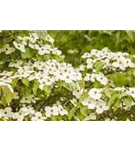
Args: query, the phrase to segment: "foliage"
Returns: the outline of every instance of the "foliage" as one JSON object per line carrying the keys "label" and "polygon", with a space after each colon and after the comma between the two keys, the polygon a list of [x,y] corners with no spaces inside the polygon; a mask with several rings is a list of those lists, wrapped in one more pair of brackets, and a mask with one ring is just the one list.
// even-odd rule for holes
{"label": "foliage", "polygon": [[[40,31],[36,30],[34,31],[0,31],[0,120],[35,121],[50,121],[48,120],[57,121],[69,121],[71,120],[76,121],[99,120],[101,121],[106,120],[135,120],[135,67],[134,44],[134,40],[135,36],[134,31],[47,31]],[[53,39],[50,35],[51,35],[55,38]]]}
{"label": "foliage", "polygon": [[131,31],[127,30],[126,31],[116,30],[93,30],[87,31],[89,30],[84,30],[74,31],[76,30],[70,31],[71,30],[67,31],[48,31],[50,34],[55,40],[55,44],[66,56],[66,61],[73,63],[75,65],[81,64],[81,63],[80,59],[73,59],[75,58],[79,58],[83,53],[88,52],[92,49],[104,49],[102,48],[107,47],[110,49],[115,52],[118,51],[127,52],[131,54],[135,54],[135,31]]}

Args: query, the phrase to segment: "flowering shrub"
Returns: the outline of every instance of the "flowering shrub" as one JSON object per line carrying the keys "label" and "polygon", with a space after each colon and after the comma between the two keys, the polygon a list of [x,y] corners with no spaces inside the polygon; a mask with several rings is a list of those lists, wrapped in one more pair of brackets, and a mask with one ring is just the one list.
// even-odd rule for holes
{"label": "flowering shrub", "polygon": [[79,67],[81,72],[82,72],[84,81],[85,81],[83,89],[84,92],[79,96],[79,102],[82,104],[81,109],[83,109],[83,114],[86,118],[82,117],[82,119],[87,120],[134,120],[135,92],[135,65],[134,60],[135,62],[134,56],[130,56],[128,53],[116,52],[112,52],[107,48],[105,48],[101,50],[100,51],[95,49],[91,50],[90,53],[84,53],[82,57],[84,59],[84,63]]}
{"label": "flowering shrub", "polygon": [[1,93],[0,92],[1,99],[0,104],[1,106],[0,115],[1,120],[63,120],[67,120],[68,114],[68,105],[66,100],[65,102],[65,98],[72,97],[72,90],[76,88],[77,81],[82,80],[82,76],[78,69],[76,69],[70,64],[64,62],[64,56],[62,56],[60,50],[53,46],[53,40],[47,33],[43,39],[40,34],[32,32],[23,35],[20,33],[16,33],[15,38],[9,42],[3,45],[4,46],[0,49],[1,67],[0,77]]}
{"label": "flowering shrub", "polygon": [[84,53],[81,58],[77,58],[82,62],[79,67],[75,67],[65,61],[65,57],[59,49],[54,46],[54,41],[52,37],[50,37],[48,33],[44,31],[1,31],[0,34],[0,120],[26,121],[63,120],[63,121],[72,120],[134,120],[135,114],[135,102],[134,104],[135,96],[135,56],[122,52],[112,52],[106,47],[101,50],[93,49],[89,52]]}
{"label": "flowering shrub", "polygon": [[75,65],[77,65],[81,63],[80,59],[74,59],[76,58],[80,58],[83,53],[88,52],[94,48],[99,50],[105,48],[103,47],[108,47],[111,51],[115,52],[119,51],[123,52],[127,52],[131,54],[135,54],[135,45],[134,47],[135,39],[135,31],[133,30],[73,30],[63,31],[60,30],[56,31],[48,31],[51,36],[55,39],[55,45],[60,48],[65,56],[66,54],[66,61],[71,63]]}

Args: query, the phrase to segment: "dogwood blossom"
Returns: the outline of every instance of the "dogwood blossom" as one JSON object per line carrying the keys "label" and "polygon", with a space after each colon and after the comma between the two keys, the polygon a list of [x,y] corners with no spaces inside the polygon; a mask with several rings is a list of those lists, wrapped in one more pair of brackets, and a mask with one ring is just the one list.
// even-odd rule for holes
{"label": "dogwood blossom", "polygon": [[101,98],[102,96],[102,89],[93,88],[91,89],[90,90],[88,93],[90,97],[96,100]]}

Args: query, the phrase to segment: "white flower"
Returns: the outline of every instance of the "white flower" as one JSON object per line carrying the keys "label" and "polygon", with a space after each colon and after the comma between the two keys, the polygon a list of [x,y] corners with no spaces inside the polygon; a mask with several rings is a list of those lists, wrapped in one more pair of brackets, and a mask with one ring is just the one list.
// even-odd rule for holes
{"label": "white flower", "polygon": [[96,112],[99,114],[103,113],[104,110],[108,110],[109,109],[105,102],[101,100],[97,102],[96,107]]}
{"label": "white flower", "polygon": [[51,117],[52,113],[52,108],[50,106],[46,106],[45,109],[46,113],[46,117]]}
{"label": "white flower", "polygon": [[62,107],[62,105],[59,105],[58,108],[59,109],[58,112],[61,116],[66,115],[68,114],[67,110]]}
{"label": "white flower", "polygon": [[97,74],[93,73],[90,75],[90,81],[95,82],[96,78],[97,78]]}
{"label": "white flower", "polygon": [[32,47],[30,48],[37,49],[39,51],[41,48],[41,46],[36,44],[34,46],[30,45],[28,45]]}
{"label": "white flower", "polygon": [[91,98],[87,98],[82,101],[82,105],[86,106],[90,109],[95,109],[96,104],[96,100],[90,99]]}
{"label": "white flower", "polygon": [[132,59],[125,59],[124,63],[125,67],[127,67],[134,68],[135,66],[135,64],[130,60]]}
{"label": "white flower", "polygon": [[9,67],[13,67],[18,68],[23,64],[23,61],[21,60],[16,60],[15,62],[11,62],[9,63]]}
{"label": "white flower", "polygon": [[91,54],[89,53],[84,53],[82,56],[82,58],[85,58],[83,59],[91,57]]}
{"label": "white flower", "polygon": [[11,45],[7,44],[2,48],[0,49],[0,53],[5,52],[5,54],[8,54],[6,55],[13,53],[15,50],[15,48],[9,46]]}
{"label": "white flower", "polygon": [[134,98],[135,98],[135,88],[129,88],[129,92],[128,90],[126,93]]}
{"label": "white flower", "polygon": [[30,114],[34,114],[35,113],[35,109],[34,111],[33,107],[29,106],[25,107],[26,106],[22,107],[19,111],[19,113],[20,113],[24,116],[26,116]]}
{"label": "white flower", "polygon": [[51,52],[53,53],[51,54],[57,55],[61,55],[63,53],[59,50],[55,50]]}
{"label": "white flower", "polygon": [[117,53],[112,53],[113,55],[113,60],[117,60],[121,59],[122,60],[126,58],[124,57],[122,52],[115,52]]}
{"label": "white flower", "polygon": [[110,59],[107,58],[101,61],[104,63],[103,69],[104,68],[106,68],[110,66]]}
{"label": "white flower", "polygon": [[73,91],[73,94],[78,100],[82,94],[84,90],[79,88]]}
{"label": "white flower", "polygon": [[50,36],[48,35],[50,34],[47,34],[46,39],[46,41],[49,41],[52,45],[54,43],[54,39]]}
{"label": "white flower", "polygon": [[101,52],[104,54],[108,54],[109,53],[109,49],[106,47],[104,48],[103,48]]}
{"label": "white flower", "polygon": [[26,52],[26,50],[24,44],[21,44],[14,41],[13,44],[14,45],[16,49],[20,50],[22,52]]}
{"label": "white flower", "polygon": [[92,88],[88,93],[90,97],[97,100],[101,98],[102,96],[102,89]]}
{"label": "white flower", "polygon": [[96,49],[92,49],[90,52],[91,55],[95,55],[95,56],[100,52]]}
{"label": "white flower", "polygon": [[96,104],[96,100],[92,100],[87,104],[89,105],[87,105],[89,109],[95,109]]}
{"label": "white flower", "polygon": [[122,60],[118,59],[120,60],[116,60],[118,61],[112,63],[112,66],[116,68],[120,68],[121,70],[125,70],[126,67],[125,66]]}
{"label": "white flower", "polygon": [[37,99],[38,100],[40,99],[36,97],[32,94],[26,97],[23,97],[20,102],[23,103],[27,103],[28,104],[32,103],[36,103]]}
{"label": "white flower", "polygon": [[94,61],[90,58],[89,57],[86,61],[88,70],[89,69],[92,69],[93,67]]}
{"label": "white flower", "polygon": [[72,79],[70,77],[69,73],[63,73],[63,77],[62,80],[63,80],[67,83],[72,83]]}
{"label": "white flower", "polygon": [[29,76],[32,72],[35,72],[29,69],[31,68],[26,67],[25,69],[25,65],[24,67],[19,67],[15,75],[16,77],[25,78]]}
{"label": "white flower", "polygon": [[13,72],[7,71],[2,71],[4,72],[0,73],[0,76],[8,76],[6,77],[12,76]]}
{"label": "white flower", "polygon": [[88,106],[89,102],[90,104],[91,99],[89,98],[85,98],[82,102],[83,107],[84,106]]}
{"label": "white flower", "polygon": [[74,98],[69,101],[75,106],[77,105],[77,100],[78,99]]}
{"label": "white flower", "polygon": [[52,109],[52,114],[55,116],[59,115],[59,108],[57,106],[53,106]]}
{"label": "white flower", "polygon": [[11,107],[7,107],[4,109],[3,116],[6,120],[7,119],[12,117],[13,113]]}
{"label": "white flower", "polygon": [[38,49],[38,53],[39,55],[50,54],[50,51],[46,48],[48,47],[44,46]]}
{"label": "white flower", "polygon": [[23,121],[24,117],[24,114],[20,112],[16,112],[15,114],[14,112],[12,118],[15,119],[17,119],[17,121]]}
{"label": "white flower", "polygon": [[30,42],[35,43],[39,38],[37,34],[35,33],[31,33],[29,38]]}
{"label": "white flower", "polygon": [[29,43],[28,46],[33,49],[37,49],[36,48],[35,44],[31,43]]}
{"label": "white flower", "polygon": [[82,71],[84,71],[85,67],[86,66],[82,64],[82,65],[79,66],[79,70]]}
{"label": "white flower", "polygon": [[75,81],[80,80],[82,80],[82,74],[79,72],[77,72],[75,76],[76,79],[74,79]]}
{"label": "white flower", "polygon": [[32,118],[30,119],[33,121],[44,121],[46,118],[42,116],[42,113],[40,112],[36,112]]}
{"label": "white flower", "polygon": [[86,73],[86,76],[84,78],[85,81],[90,81],[90,79],[91,75],[88,73]]}
{"label": "white flower", "polygon": [[95,113],[90,113],[90,115],[86,117],[83,121],[96,120],[96,116]]}
{"label": "white flower", "polygon": [[19,36],[17,37],[23,45],[27,45],[27,43],[28,37],[23,37]]}
{"label": "white flower", "polygon": [[108,83],[108,79],[102,74],[99,74],[99,76],[98,74],[96,78],[101,84],[106,85]]}

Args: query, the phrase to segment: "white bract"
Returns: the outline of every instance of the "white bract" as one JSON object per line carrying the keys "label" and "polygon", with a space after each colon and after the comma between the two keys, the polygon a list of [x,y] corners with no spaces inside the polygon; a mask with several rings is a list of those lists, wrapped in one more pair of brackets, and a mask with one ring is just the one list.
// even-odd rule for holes
{"label": "white bract", "polygon": [[96,100],[100,99],[102,96],[102,89],[101,89],[94,88],[90,89],[88,93],[90,97]]}
{"label": "white bract", "polygon": [[24,44],[18,43],[14,41],[13,43],[14,47],[22,52],[26,52],[26,50]]}
{"label": "white bract", "polygon": [[82,94],[84,90],[80,88],[77,89],[73,91],[73,94],[78,100]]}
{"label": "white bract", "polygon": [[47,118],[45,116],[44,118],[41,112],[36,112],[32,118],[30,119],[33,121],[43,121]]}
{"label": "white bract", "polygon": [[96,104],[96,100],[91,99],[87,98],[89,99],[84,99],[86,100],[82,101],[82,105],[86,106],[90,109],[95,109]]}
{"label": "white bract", "polygon": [[30,95],[26,97],[23,97],[20,102],[23,103],[29,104],[34,103],[36,103],[37,100],[39,100],[39,98],[34,96],[33,94]]}
{"label": "white bract", "polygon": [[129,88],[129,89],[126,93],[134,98],[135,98],[135,88]]}
{"label": "white bract", "polygon": [[8,55],[14,52],[15,52],[15,48],[9,46],[11,45],[7,44],[2,48],[0,49],[0,53],[5,52],[6,55]]}
{"label": "white bract", "polygon": [[96,111],[99,115],[100,114],[109,109],[105,102],[101,100],[99,100],[96,105]]}
{"label": "white bract", "polygon": [[67,110],[63,108],[63,106],[59,104],[58,106],[58,104],[54,104],[52,107],[48,106],[45,107],[46,117],[49,118],[53,116],[58,116],[59,115],[63,116],[68,114]]}

